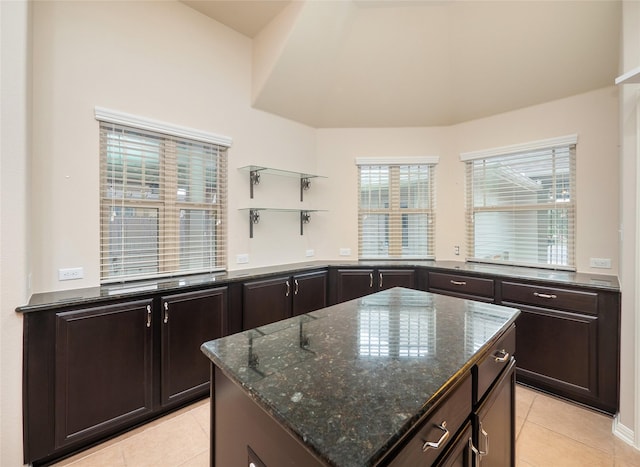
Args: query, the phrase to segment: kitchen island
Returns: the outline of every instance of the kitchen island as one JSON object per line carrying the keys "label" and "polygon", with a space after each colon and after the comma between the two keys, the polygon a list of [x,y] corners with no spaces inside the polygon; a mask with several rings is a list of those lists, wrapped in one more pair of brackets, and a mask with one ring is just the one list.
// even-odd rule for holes
{"label": "kitchen island", "polygon": [[211,361],[211,464],[218,466],[295,466],[456,465],[478,460],[481,465],[508,465],[514,463],[514,362],[516,309],[402,288],[396,288],[204,343],[201,349]]}

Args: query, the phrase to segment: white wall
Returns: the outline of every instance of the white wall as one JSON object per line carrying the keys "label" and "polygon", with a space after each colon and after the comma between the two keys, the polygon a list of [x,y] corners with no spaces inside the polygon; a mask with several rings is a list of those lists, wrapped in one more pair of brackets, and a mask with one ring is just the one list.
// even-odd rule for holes
{"label": "white wall", "polygon": [[[250,108],[252,51],[249,39],[177,2],[36,2],[34,6],[33,164],[34,226],[33,254],[37,261],[33,272],[34,291],[46,291],[99,285],[99,202],[98,179],[99,166],[98,125],[93,115],[94,107],[99,106],[231,137],[234,143],[229,153],[229,268],[236,268],[235,257],[237,253],[250,253],[249,267],[305,260],[305,250],[313,247],[313,218],[307,235],[300,237],[298,218],[293,214],[265,214],[250,242],[247,216],[237,208],[250,206],[248,175],[236,169],[250,164],[269,165],[284,169],[315,172],[315,131],[309,127]],[[255,206],[299,207],[299,188],[295,180],[265,177],[256,191]],[[85,280],[60,282],[56,279],[58,268],[84,266]],[[304,206],[311,206],[312,195]]]}
{"label": "white wall", "polygon": [[[640,311],[640,246],[639,209],[640,193],[639,189],[640,169],[638,162],[640,155],[640,84],[626,84],[620,86],[620,163],[621,173],[620,210],[622,222],[621,233],[622,237],[620,277],[622,292],[621,345],[621,368],[620,413],[616,420],[615,433],[640,449],[640,412],[639,356],[638,338],[640,334],[638,318]],[[620,74],[640,66],[640,1],[623,1],[623,30]]]}
{"label": "white wall", "polygon": [[[382,157],[432,155],[441,156],[436,173],[436,258],[443,260],[463,259],[466,249],[464,215],[465,206],[464,187],[464,165],[459,158],[460,153],[510,145],[578,133],[577,158],[577,222],[576,257],[578,271],[615,275],[618,271],[618,238],[619,222],[618,215],[619,175],[618,148],[618,90],[612,86],[580,95],[445,128],[329,129],[318,130],[318,167],[329,176],[327,184],[330,188],[327,203],[332,211],[328,216],[331,227],[326,233],[327,244],[323,250],[329,252],[330,256],[336,256],[339,247],[351,247],[357,258],[357,197],[356,193],[357,173],[353,160],[357,157]],[[589,257],[612,258],[612,269],[590,269]],[[462,253],[457,258],[454,254],[454,245],[460,245]]]}
{"label": "white wall", "polygon": [[28,297],[29,256],[28,251],[28,211],[29,195],[28,191],[29,141],[29,79],[30,65],[29,58],[30,8],[26,1],[0,2],[0,125],[0,466],[17,466],[22,464],[22,415],[21,404],[22,382],[22,317],[15,312],[16,307],[25,303]]}

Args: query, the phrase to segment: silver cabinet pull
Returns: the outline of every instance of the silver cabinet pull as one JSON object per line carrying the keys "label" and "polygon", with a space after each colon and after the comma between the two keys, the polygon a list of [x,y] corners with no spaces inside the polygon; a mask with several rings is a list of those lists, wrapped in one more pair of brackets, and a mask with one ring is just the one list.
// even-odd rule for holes
{"label": "silver cabinet pull", "polygon": [[497,363],[503,363],[505,362],[509,359],[510,355],[505,349],[500,349],[502,350],[497,350],[493,355],[494,361]]}
{"label": "silver cabinet pull", "polygon": [[549,299],[555,299],[558,297],[554,294],[549,294],[534,292],[533,295],[540,298]]}
{"label": "silver cabinet pull", "polygon": [[484,443],[484,451],[483,449],[479,447],[478,451],[481,456],[485,456],[489,454],[489,435],[483,428],[481,423],[480,426],[481,434],[485,442]]}
{"label": "silver cabinet pull", "polygon": [[164,323],[167,324],[169,319],[169,315],[168,310],[169,307],[168,302],[164,302]]}
{"label": "silver cabinet pull", "polygon": [[462,286],[466,285],[466,281],[460,281],[450,280],[450,283],[454,285],[457,285]]}
{"label": "silver cabinet pull", "polygon": [[382,288],[383,286],[383,275],[381,271],[379,274],[379,288]]}
{"label": "silver cabinet pull", "polygon": [[373,273],[371,273],[369,274],[370,278],[370,283],[369,287],[372,288],[373,286]]}
{"label": "silver cabinet pull", "polygon": [[298,295],[299,289],[299,283],[297,279],[294,279],[295,288],[294,291],[294,295]]}
{"label": "silver cabinet pull", "polygon": [[472,438],[469,438],[468,445],[471,451],[471,453],[474,459],[473,465],[476,467],[480,467],[480,453],[479,451],[473,444]]}
{"label": "silver cabinet pull", "polygon": [[286,292],[285,296],[288,297],[290,294],[290,283],[288,279],[286,282]]}
{"label": "silver cabinet pull", "polygon": [[437,426],[440,430],[444,431],[440,439],[436,442],[425,441],[422,447],[422,451],[425,452],[430,448],[439,449],[442,445],[449,437],[449,431],[446,427],[446,421],[443,421],[442,424]]}
{"label": "silver cabinet pull", "polygon": [[151,305],[146,305],[147,313],[146,327],[151,327],[151,320],[152,316]]}

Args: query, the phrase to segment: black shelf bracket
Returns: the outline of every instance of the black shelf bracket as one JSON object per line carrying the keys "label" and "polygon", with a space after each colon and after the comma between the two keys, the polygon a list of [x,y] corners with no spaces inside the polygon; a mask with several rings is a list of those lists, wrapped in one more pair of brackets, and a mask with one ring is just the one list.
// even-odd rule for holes
{"label": "black shelf bracket", "polygon": [[300,180],[300,200],[302,203],[303,199],[303,195],[304,191],[309,189],[310,188],[311,180],[309,177],[302,177]]}
{"label": "black shelf bracket", "polygon": [[302,210],[301,212],[300,210],[300,235],[303,235],[303,228],[304,224],[308,224],[310,221],[310,213],[311,212]]}
{"label": "black shelf bracket", "polygon": [[253,238],[253,225],[259,223],[260,215],[258,210],[254,210],[253,209],[249,210],[249,222],[250,238]]}
{"label": "black shelf bracket", "polygon": [[260,183],[260,172],[257,170],[252,170],[249,175],[250,181],[250,198],[253,199],[254,185],[256,185]]}

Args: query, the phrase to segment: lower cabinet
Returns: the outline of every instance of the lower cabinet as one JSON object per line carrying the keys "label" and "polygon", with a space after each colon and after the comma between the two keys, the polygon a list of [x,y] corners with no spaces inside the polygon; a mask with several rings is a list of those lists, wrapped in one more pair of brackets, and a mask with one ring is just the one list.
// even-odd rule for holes
{"label": "lower cabinet", "polygon": [[227,286],[180,294],[161,296],[156,295],[138,300],[30,313],[24,316],[24,429],[25,463],[37,465],[45,464],[159,415],[171,409],[207,395],[209,390],[209,362],[199,349],[203,343],[226,334],[227,316]]}
{"label": "lower cabinet", "polygon": [[242,328],[246,330],[261,326],[297,315],[320,309],[326,306],[327,286],[327,271],[320,271],[246,282],[243,285]]}
{"label": "lower cabinet", "polygon": [[590,406],[610,414],[617,413],[619,396],[619,293],[559,287],[530,283],[502,281],[502,304],[520,309],[521,313],[517,320],[517,378],[519,382]]}
{"label": "lower cabinet", "polygon": [[217,289],[166,296],[161,298],[161,337],[162,341],[161,352],[161,404],[165,406],[175,405],[208,393],[209,389],[209,362],[199,349],[202,343],[221,337],[226,333],[227,287],[215,288]]}
{"label": "lower cabinet", "polygon": [[153,411],[152,392],[153,388],[152,377],[153,360],[152,355],[152,300],[142,300],[129,303],[56,313],[55,396],[55,448],[63,447],[75,442],[88,439],[108,430],[138,420]]}
{"label": "lower cabinet", "polygon": [[331,290],[332,294],[330,302],[334,304],[362,297],[375,292],[395,287],[415,288],[416,280],[416,274],[414,269],[370,268],[339,268],[331,271],[332,276],[331,281]]}
{"label": "lower cabinet", "polygon": [[429,292],[443,294],[460,298],[488,302],[494,302],[494,279],[480,278],[471,276],[455,274],[449,274],[438,272],[428,272],[428,282]]}
{"label": "lower cabinet", "polygon": [[475,410],[472,418],[474,427],[472,453],[476,466],[496,467],[515,466],[515,360],[511,357],[509,365],[497,381],[482,403]]}

